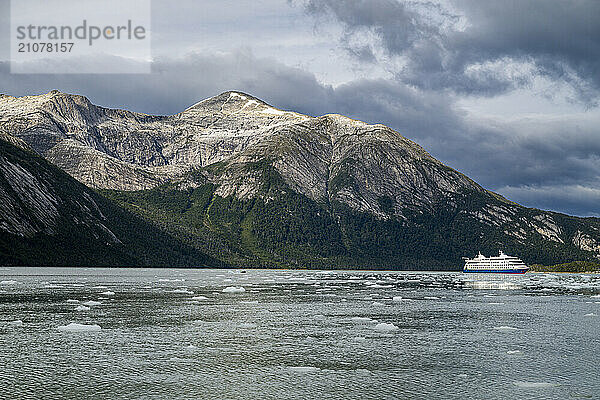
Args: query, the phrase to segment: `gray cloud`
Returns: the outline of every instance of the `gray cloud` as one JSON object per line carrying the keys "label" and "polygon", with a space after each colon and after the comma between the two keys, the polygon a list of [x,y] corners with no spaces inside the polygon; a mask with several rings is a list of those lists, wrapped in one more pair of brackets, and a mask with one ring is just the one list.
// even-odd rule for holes
{"label": "gray cloud", "polygon": [[[495,95],[530,83],[534,74],[566,82],[576,89],[580,100],[590,103],[597,102],[600,85],[600,3],[594,0],[571,2],[560,0],[517,0],[508,1],[452,0],[447,7],[430,2],[383,0],[305,0],[306,11],[315,16],[330,15],[337,19],[345,28],[342,45],[349,48],[352,37],[367,33],[375,35],[381,48],[389,54],[404,57],[405,66],[396,71],[396,79],[426,89],[449,89],[459,93]],[[505,74],[502,67],[512,63],[523,70],[521,75]],[[528,71],[522,64],[534,65],[534,71]]]}

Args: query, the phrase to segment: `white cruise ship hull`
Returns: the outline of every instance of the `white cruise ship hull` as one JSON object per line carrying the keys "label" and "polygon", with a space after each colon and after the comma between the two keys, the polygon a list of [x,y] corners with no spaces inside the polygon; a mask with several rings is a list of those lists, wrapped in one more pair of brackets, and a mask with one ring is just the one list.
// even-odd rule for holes
{"label": "white cruise ship hull", "polygon": [[513,274],[523,274],[525,273],[530,269],[526,267],[526,268],[503,269],[484,269],[486,268],[478,269],[463,269],[464,274],[465,273],[492,273]]}

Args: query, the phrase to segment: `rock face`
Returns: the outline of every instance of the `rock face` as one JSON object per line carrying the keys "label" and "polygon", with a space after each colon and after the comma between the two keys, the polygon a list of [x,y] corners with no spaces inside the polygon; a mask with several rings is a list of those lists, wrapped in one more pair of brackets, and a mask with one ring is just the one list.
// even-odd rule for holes
{"label": "rock face", "polygon": [[[139,218],[119,208],[35,154],[0,138],[0,264],[29,265],[169,265],[160,259],[168,259],[177,265],[179,259],[198,264],[207,263],[212,260],[205,255],[180,243]],[[24,145],[18,140],[12,140],[16,144]]]}
{"label": "rock face", "polygon": [[[206,177],[220,186],[219,193],[225,196],[233,194],[241,198],[252,197],[256,192],[251,176],[239,176],[239,165],[265,160],[272,164],[293,189],[317,201],[337,199],[360,211],[367,211],[386,219],[390,213],[382,210],[377,200],[383,196],[393,200],[392,209],[399,215],[402,207],[429,208],[437,201],[468,188],[485,191],[463,175],[441,164],[415,143],[383,125],[370,125],[339,115],[328,115],[316,118],[276,109],[247,94],[228,92],[198,103],[178,114],[170,116],[153,116],[93,106],[86,98],[54,91],[44,95],[18,98],[6,96],[0,98],[0,130],[26,142],[31,148],[83,183],[93,188],[123,190],[141,190],[178,180],[184,183],[188,171],[217,163],[225,163],[225,171],[222,175]],[[347,177],[358,183],[352,187],[342,185]]]}
{"label": "rock face", "polygon": [[[178,114],[167,116],[154,116],[94,106],[84,97],[54,91],[44,95],[19,98],[0,96],[0,134],[33,150],[91,188],[121,191],[156,191],[165,185],[180,191],[211,187],[211,197],[234,199],[241,204],[279,202],[290,191],[322,208],[317,218],[327,214],[340,230],[341,245],[349,251],[347,257],[354,257],[349,249],[360,242],[351,244],[340,210],[396,225],[395,234],[402,234],[417,226],[423,229],[434,220],[436,229],[443,225],[438,236],[457,235],[458,253],[465,255],[479,247],[520,251],[526,254],[531,245],[539,248],[539,252],[531,251],[530,262],[540,261],[541,247],[550,246],[564,257],[592,258],[600,255],[600,222],[596,219],[577,219],[554,213],[526,209],[484,189],[462,174],[440,163],[419,146],[386,126],[368,124],[339,115],[313,117],[277,109],[252,96],[237,92],[227,92],[200,102]],[[52,217],[52,201],[43,196],[43,187],[32,206],[49,210],[44,216],[49,222]],[[16,227],[17,216],[12,215],[10,229],[29,233],[30,227]],[[145,215],[164,213],[170,210],[144,209]],[[12,167],[5,167],[5,174],[23,174]],[[271,179],[274,174],[283,181],[273,186]],[[456,253],[447,262],[458,263]],[[398,247],[408,245],[398,238]],[[422,258],[417,252],[410,257]]]}

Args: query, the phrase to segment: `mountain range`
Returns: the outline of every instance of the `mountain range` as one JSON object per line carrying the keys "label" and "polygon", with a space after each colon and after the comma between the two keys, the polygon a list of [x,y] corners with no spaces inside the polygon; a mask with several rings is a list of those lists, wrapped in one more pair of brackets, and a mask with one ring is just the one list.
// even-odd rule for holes
{"label": "mountain range", "polygon": [[575,260],[593,260],[600,257],[600,221],[523,207],[481,187],[471,179],[435,159],[420,146],[385,125],[372,125],[335,114],[314,117],[276,108],[248,94],[232,91],[206,99],[175,115],[157,116],[95,106],[86,97],[53,91],[44,95],[19,97],[0,96],[0,263],[22,265],[148,265],[322,268],[415,269],[455,269],[461,267],[461,258],[481,251],[490,254],[501,250],[521,257],[527,263],[549,264]]}

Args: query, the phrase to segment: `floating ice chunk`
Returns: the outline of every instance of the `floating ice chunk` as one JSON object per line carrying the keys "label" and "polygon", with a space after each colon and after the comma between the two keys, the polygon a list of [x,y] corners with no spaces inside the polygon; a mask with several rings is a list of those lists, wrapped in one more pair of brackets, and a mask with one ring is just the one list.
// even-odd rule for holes
{"label": "floating ice chunk", "polygon": [[222,290],[223,293],[241,293],[245,292],[245,291],[244,287],[239,287],[229,286],[231,287],[227,287]]}
{"label": "floating ice chunk", "polygon": [[2,280],[4,281],[0,281],[0,285],[13,285],[18,283],[17,281],[13,280]]}
{"label": "floating ice chunk", "polygon": [[80,305],[75,308],[75,311],[86,311],[90,310],[90,307],[84,306],[85,305]]}
{"label": "floating ice chunk", "polygon": [[379,324],[375,325],[374,329],[381,332],[388,332],[395,331],[399,329],[398,327],[391,323],[377,323]]}
{"label": "floating ice chunk", "polygon": [[595,295],[590,296],[593,298],[600,298],[600,294],[597,294]]}
{"label": "floating ice chunk", "polygon": [[424,299],[431,300],[438,300],[439,298],[440,297],[432,296],[424,296]]}
{"label": "floating ice chunk", "polygon": [[21,320],[15,320],[11,321],[7,324],[14,326],[19,326],[23,324],[23,321]]}
{"label": "floating ice chunk", "polygon": [[115,295],[115,292],[109,291],[104,291],[106,292],[102,292],[101,295],[106,296],[111,296]]}
{"label": "floating ice chunk", "polygon": [[375,323],[378,321],[367,317],[352,317],[351,320],[356,323],[362,324]]}
{"label": "floating ice chunk", "polygon": [[395,296],[391,299],[394,301],[401,301],[403,300],[402,296]]}
{"label": "floating ice chunk", "polygon": [[490,302],[486,304],[493,305],[502,305],[505,303],[501,302]]}
{"label": "floating ice chunk", "polygon": [[79,332],[83,332],[100,331],[101,329],[102,328],[98,325],[94,324],[87,324],[69,323],[68,325],[64,326],[59,326],[57,329],[61,331]]}
{"label": "floating ice chunk", "polygon": [[310,366],[298,366],[294,367],[288,367],[291,371],[304,373],[311,372],[315,372],[320,371],[320,369],[316,367]]}
{"label": "floating ice chunk", "polygon": [[513,385],[523,388],[546,388],[560,386],[560,385],[556,383],[542,382],[531,382],[521,381],[517,381],[512,383],[515,384]]}
{"label": "floating ice chunk", "polygon": [[176,289],[171,291],[171,293],[189,294],[193,294],[195,293],[187,289]]}
{"label": "floating ice chunk", "polygon": [[519,350],[508,350],[506,353],[510,355],[516,354],[520,354],[523,353]]}
{"label": "floating ice chunk", "polygon": [[598,315],[594,313],[587,313],[589,314],[585,314],[584,317],[594,317]]}
{"label": "floating ice chunk", "polygon": [[519,330],[519,328],[508,326],[500,326],[492,328],[499,331],[514,331]]}
{"label": "floating ice chunk", "polygon": [[84,302],[83,305],[89,306],[93,306],[100,305],[103,303],[97,301],[89,300],[91,301]]}
{"label": "floating ice chunk", "polygon": [[255,301],[242,301],[239,303],[246,304],[258,304],[258,301],[254,300]]}
{"label": "floating ice chunk", "polygon": [[79,303],[79,300],[71,299],[67,299],[66,302],[69,303]]}
{"label": "floating ice chunk", "polygon": [[106,286],[96,286],[92,287],[92,289],[96,289],[96,290],[100,289],[98,290],[108,289],[108,287]]}
{"label": "floating ice chunk", "polygon": [[194,300],[207,300],[208,298],[204,296],[195,296],[190,299]]}
{"label": "floating ice chunk", "polygon": [[183,282],[186,280],[184,279],[169,279],[164,278],[157,280],[160,282]]}
{"label": "floating ice chunk", "polygon": [[187,350],[193,350],[197,348],[198,347],[192,344],[190,344],[184,348]]}

